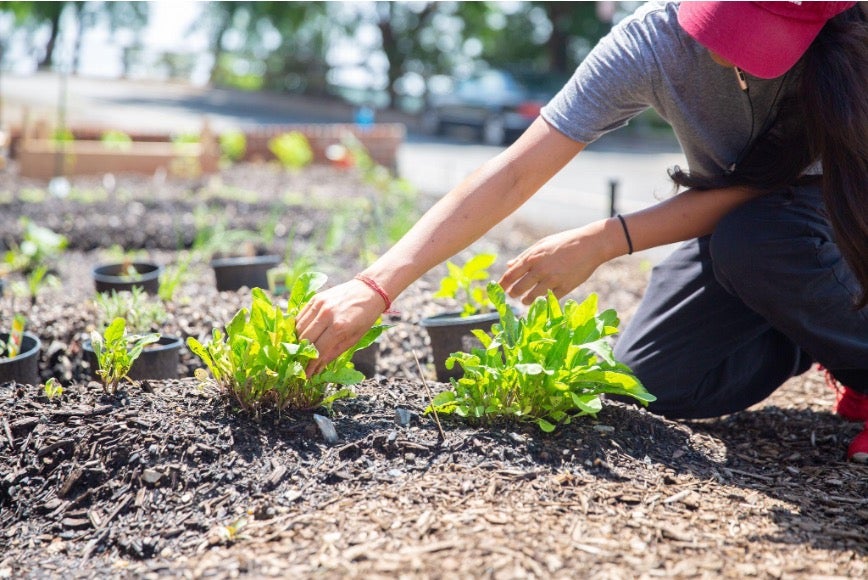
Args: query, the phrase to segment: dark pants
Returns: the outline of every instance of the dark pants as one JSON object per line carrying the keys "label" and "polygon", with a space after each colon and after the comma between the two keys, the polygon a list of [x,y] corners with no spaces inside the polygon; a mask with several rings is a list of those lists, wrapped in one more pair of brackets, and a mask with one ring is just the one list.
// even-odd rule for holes
{"label": "dark pants", "polygon": [[815,360],[830,370],[841,382],[857,390],[868,393],[868,308],[855,311],[852,304],[860,288],[833,240],[817,186],[792,188],[748,202],[724,218],[711,236],[687,242],[656,267],[640,307],[616,345],[616,356],[631,368],[657,400],[649,409],[666,416],[685,418],[713,417],[742,410],[766,398],[790,377],[806,371]]}

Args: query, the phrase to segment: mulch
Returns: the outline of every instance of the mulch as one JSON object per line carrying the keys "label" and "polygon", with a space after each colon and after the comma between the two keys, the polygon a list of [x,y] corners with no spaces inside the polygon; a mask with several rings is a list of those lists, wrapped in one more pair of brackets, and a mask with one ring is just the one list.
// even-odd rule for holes
{"label": "mulch", "polygon": [[[207,206],[234,227],[255,229],[278,216],[272,248],[282,254],[289,243],[296,253],[319,248],[337,204],[377,195],[353,174],[317,166],[293,175],[253,163],[225,169],[217,180],[119,177],[105,195],[103,179],[75,179],[76,194],[62,200],[38,194],[45,185],[17,179],[13,168],[0,175],[0,231],[6,243],[20,233],[19,215],[68,235],[71,247],[56,267],[63,286],[45,290],[32,308],[8,291],[0,304],[0,321],[8,321],[13,311],[27,309],[30,330],[42,337],[41,378],[59,377],[65,390],[60,399],[47,400],[40,385],[0,384],[0,578],[89,577],[263,578],[341,577],[388,578],[865,577],[868,572],[868,467],[844,462],[845,446],[861,428],[830,413],[834,395],[815,370],[790,380],[769,399],[742,413],[711,420],[674,422],[635,407],[606,400],[600,414],[544,434],[532,425],[502,423],[474,425],[443,418],[443,434],[423,408],[445,385],[435,382],[427,340],[417,321],[445,307],[429,298],[442,272],[432,271],[395,301],[396,315],[381,342],[377,373],[356,387],[356,398],[336,402],[332,411],[266,413],[256,419],[239,411],[212,386],[191,378],[199,362],[184,349],[177,380],[143,381],[109,397],[93,382],[82,360],[81,344],[98,322],[89,272],[112,244],[143,249],[157,262],[169,263],[194,240],[197,208]],[[208,265],[201,263],[167,306],[166,334],[204,338],[250,301],[248,291],[217,292]],[[606,264],[570,296],[580,298],[593,291],[628,322],[647,282],[650,265],[633,255]],[[359,269],[358,242],[364,219],[347,222],[342,246],[319,263],[336,283]],[[533,238],[519,223],[511,223],[481,240],[472,250],[499,252],[495,273]],[[329,418],[339,439],[327,444],[313,415]]]}

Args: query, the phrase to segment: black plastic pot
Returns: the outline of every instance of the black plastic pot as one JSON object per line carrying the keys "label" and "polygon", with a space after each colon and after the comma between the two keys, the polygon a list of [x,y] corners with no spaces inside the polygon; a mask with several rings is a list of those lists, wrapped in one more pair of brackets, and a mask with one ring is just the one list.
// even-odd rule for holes
{"label": "black plastic pot", "polygon": [[[128,376],[134,380],[166,380],[178,378],[178,368],[180,357],[180,349],[183,343],[182,338],[171,336],[161,336],[158,342],[145,347],[141,354],[134,362]],[[88,363],[94,378],[98,377],[96,371],[98,367],[97,359],[90,340],[86,340],[82,345],[84,361]]]}
{"label": "black plastic pot", "polygon": [[380,345],[378,341],[363,349],[354,352],[351,360],[356,370],[360,371],[368,378],[375,376],[379,354]]}
{"label": "black plastic pot", "polygon": [[217,291],[233,291],[245,287],[251,288],[258,287],[264,289],[268,288],[267,271],[281,263],[281,257],[277,255],[261,255],[261,256],[217,258],[211,261],[211,265],[214,270],[216,281]]}
{"label": "black plastic pot", "polygon": [[[22,337],[21,351],[17,356],[10,358],[4,357],[0,358],[0,383],[14,381],[18,383],[35,385],[39,383],[38,361],[41,348],[41,342],[37,336],[26,331]],[[4,342],[8,340],[9,333],[0,333],[0,337]]]}
{"label": "black plastic pot", "polygon": [[[99,265],[93,269],[92,273],[97,292],[109,292],[113,290],[117,292],[126,291],[132,291],[133,287],[140,286],[147,294],[156,295],[159,289],[159,277],[163,270],[162,266],[149,262],[133,262],[129,264],[120,263]],[[131,265],[136,271],[136,275],[125,275],[126,270]]]}
{"label": "black plastic pot", "polygon": [[445,367],[445,361],[454,352],[470,352],[474,348],[478,348],[482,346],[478,339],[472,334],[472,330],[479,329],[490,332],[492,324],[499,322],[499,314],[495,311],[462,317],[459,312],[451,312],[424,318],[420,321],[420,325],[426,329],[430,339],[437,380],[441,382],[447,382],[452,378],[461,378],[462,370],[460,366],[456,365],[450,370]]}

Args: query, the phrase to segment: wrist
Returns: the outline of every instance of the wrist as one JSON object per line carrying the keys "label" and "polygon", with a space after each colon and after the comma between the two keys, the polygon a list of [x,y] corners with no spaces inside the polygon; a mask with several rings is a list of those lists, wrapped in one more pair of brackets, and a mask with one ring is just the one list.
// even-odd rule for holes
{"label": "wrist", "polygon": [[366,286],[372,291],[377,294],[384,304],[384,314],[399,314],[392,309],[392,299],[387,291],[372,277],[359,273],[353,278]]}
{"label": "wrist", "polygon": [[612,217],[604,220],[600,223],[599,239],[600,241],[600,250],[603,262],[628,254],[631,248],[626,238],[624,228],[618,217]]}

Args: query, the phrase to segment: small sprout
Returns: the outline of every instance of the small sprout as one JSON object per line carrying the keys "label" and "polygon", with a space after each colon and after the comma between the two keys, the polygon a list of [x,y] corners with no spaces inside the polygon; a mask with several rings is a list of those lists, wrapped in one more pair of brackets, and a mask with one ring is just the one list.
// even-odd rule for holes
{"label": "small sprout", "polygon": [[241,531],[247,524],[247,520],[245,517],[241,517],[229,524],[218,528],[218,534],[223,541],[229,542],[233,542],[241,538]]}
{"label": "small sprout", "polygon": [[43,388],[45,396],[50,400],[54,400],[57,396],[58,397],[62,396],[64,390],[60,383],[55,377],[50,378],[44,383]]}

